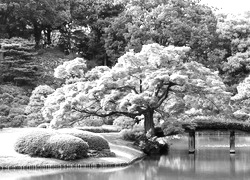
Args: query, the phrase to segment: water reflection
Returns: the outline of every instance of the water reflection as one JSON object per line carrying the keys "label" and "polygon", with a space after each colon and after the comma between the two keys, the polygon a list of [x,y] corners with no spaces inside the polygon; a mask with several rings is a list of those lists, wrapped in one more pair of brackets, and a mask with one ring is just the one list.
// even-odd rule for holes
{"label": "water reflection", "polygon": [[187,138],[184,137],[179,140],[173,140],[173,144],[168,156],[158,156],[149,158],[125,168],[109,169],[102,168],[98,169],[64,169],[44,170],[36,171],[32,170],[28,171],[0,171],[0,179],[15,180],[79,180],[83,179],[90,180],[161,180],[174,180],[178,179],[185,180],[195,180],[228,179],[235,180],[250,179],[250,137],[240,136],[238,134],[236,141],[236,155],[229,154],[229,140],[227,135],[221,134],[217,135],[201,135],[196,138],[197,148],[196,154],[188,154],[188,149]]}

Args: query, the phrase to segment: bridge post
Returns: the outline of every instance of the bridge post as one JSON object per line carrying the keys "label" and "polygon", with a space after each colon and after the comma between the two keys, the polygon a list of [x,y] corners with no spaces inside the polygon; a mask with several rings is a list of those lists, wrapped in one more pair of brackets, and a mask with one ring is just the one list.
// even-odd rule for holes
{"label": "bridge post", "polygon": [[189,139],[188,137],[189,145],[189,154],[194,154],[195,152],[195,131],[190,131],[189,134]]}
{"label": "bridge post", "polygon": [[230,133],[230,154],[234,154],[235,152],[235,131],[231,130]]}

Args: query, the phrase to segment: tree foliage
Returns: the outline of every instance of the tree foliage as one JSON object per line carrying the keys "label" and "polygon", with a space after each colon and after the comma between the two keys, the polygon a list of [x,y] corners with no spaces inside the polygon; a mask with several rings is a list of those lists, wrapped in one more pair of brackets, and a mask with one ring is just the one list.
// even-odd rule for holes
{"label": "tree foliage", "polygon": [[232,101],[232,106],[234,109],[234,115],[237,119],[242,120],[248,120],[249,122],[250,114],[250,107],[249,109],[250,103],[250,76],[249,76],[243,80],[237,87],[237,94],[231,98],[233,102]]}
{"label": "tree foliage", "polygon": [[25,113],[27,116],[27,125],[30,126],[37,126],[43,123],[44,123],[43,118],[41,112],[41,110],[44,105],[44,101],[47,97],[50,94],[54,92],[54,89],[53,89],[47,85],[41,85],[37,87],[32,91],[32,92],[29,103],[25,109]]}
{"label": "tree foliage", "polygon": [[71,21],[69,2],[66,0],[56,0],[52,1],[42,0],[13,0],[9,1],[1,0],[0,3],[3,6],[0,10],[0,14],[2,13],[2,16],[0,15],[0,21],[4,22],[7,33],[9,38],[16,36],[25,36],[25,32],[32,32],[36,42],[37,47],[42,37],[42,31],[48,35],[46,40],[50,41],[50,34],[53,29],[58,29],[63,23]]}
{"label": "tree foliage", "polygon": [[250,44],[250,35],[249,26],[250,28],[249,14],[244,14],[236,17],[232,15],[223,16],[218,18],[218,26],[217,30],[219,37],[220,44],[220,48],[225,51],[225,57],[221,60],[225,62],[221,65],[222,73],[224,76],[225,82],[231,86],[236,85],[246,77],[250,73],[249,62],[250,54],[249,50]]}
{"label": "tree foliage", "polygon": [[103,34],[105,33],[104,29],[110,25],[111,18],[115,17],[124,10],[124,5],[120,3],[114,3],[113,0],[96,1],[96,0],[86,0],[84,1],[78,1],[78,2],[72,11],[73,27],[85,27],[84,31],[80,29],[75,30],[71,33],[72,38],[75,43],[73,45],[76,50],[85,58],[89,60],[95,61],[96,65],[111,65],[107,58],[106,51],[104,46],[105,42],[103,38]]}
{"label": "tree foliage", "polygon": [[144,44],[152,43],[154,42],[164,46],[170,45],[179,46],[184,46],[188,45],[191,49],[190,54],[196,62],[201,62],[207,65],[207,58],[209,50],[214,48],[213,45],[215,39],[216,27],[217,22],[211,8],[200,4],[196,1],[183,0],[173,1],[141,1],[138,0],[134,1],[129,1],[124,3],[126,6],[126,10],[113,19],[110,26],[106,28],[105,41],[105,45],[108,57],[114,62],[126,51],[133,48],[135,52],[139,52]]}
{"label": "tree foliage", "polygon": [[[206,93],[221,94],[225,93],[225,86],[219,77],[217,72],[213,72],[206,68],[202,64],[195,62],[185,62],[186,54],[190,48],[186,47],[177,47],[171,46],[165,47],[158,44],[143,45],[141,52],[136,53],[131,50],[119,58],[117,63],[114,67],[110,68],[103,66],[98,66],[89,71],[84,71],[80,77],[58,89],[47,98],[45,102],[45,106],[43,110],[44,117],[51,120],[51,126],[57,128],[80,119],[85,115],[94,115],[104,117],[117,114],[127,116],[133,118],[142,115],[144,116],[144,123],[145,131],[154,131],[153,115],[163,104],[171,94],[178,96],[185,94],[193,94]],[[73,71],[79,72],[79,68],[72,68],[71,62],[66,66]],[[76,61],[72,61],[73,66]]]}

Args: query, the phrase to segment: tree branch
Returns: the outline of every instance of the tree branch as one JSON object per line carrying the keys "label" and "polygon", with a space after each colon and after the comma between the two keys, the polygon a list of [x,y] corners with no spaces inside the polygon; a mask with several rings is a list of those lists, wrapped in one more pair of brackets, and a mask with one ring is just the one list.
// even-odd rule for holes
{"label": "tree branch", "polygon": [[96,116],[101,117],[106,117],[114,115],[119,114],[133,118],[135,118],[135,117],[140,115],[143,114],[144,111],[143,111],[136,113],[123,112],[119,111],[114,111],[104,114],[97,111],[95,111],[95,112],[84,109],[77,109],[76,107],[72,107],[72,110],[79,111],[77,112],[85,113],[87,114]]}
{"label": "tree branch", "polygon": [[172,86],[179,85],[173,82],[169,82],[168,85],[167,89],[163,92],[165,93],[161,93],[163,94],[159,97],[159,100],[155,107],[153,108],[157,109],[159,106],[160,108],[160,106],[168,96],[170,91],[172,90],[170,89]]}
{"label": "tree branch", "polygon": [[139,94],[135,87],[130,86],[126,85],[128,86],[124,86],[115,88],[113,88],[119,90],[126,89],[130,89],[137,94]]}
{"label": "tree branch", "polygon": [[161,81],[160,84],[158,84],[156,88],[158,89],[154,92],[154,96],[157,97],[159,93],[161,88],[162,88],[163,84],[163,81]]}

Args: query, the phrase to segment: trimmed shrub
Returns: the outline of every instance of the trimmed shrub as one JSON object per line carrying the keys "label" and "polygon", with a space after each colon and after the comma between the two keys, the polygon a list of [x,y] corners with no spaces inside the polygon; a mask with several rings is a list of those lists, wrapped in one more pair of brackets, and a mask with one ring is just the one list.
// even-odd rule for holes
{"label": "trimmed shrub", "polygon": [[31,156],[48,157],[52,156],[51,155],[51,153],[49,149],[48,150],[47,140],[52,136],[56,134],[52,131],[47,130],[43,129],[37,129],[26,133],[26,134],[21,135],[17,140],[14,146],[15,151],[22,154],[27,154]]}
{"label": "trimmed shrub", "polygon": [[29,102],[29,97],[27,96],[22,95],[18,95],[14,98],[13,102],[18,103],[16,104],[27,105]]}
{"label": "trimmed shrub", "polygon": [[36,129],[28,132],[20,136],[17,140],[14,146],[15,151],[22,154],[27,154],[31,156],[40,157],[46,157],[55,158],[63,160],[72,160],[87,157],[88,153],[88,144],[80,138],[67,134],[59,134],[54,131],[49,130],[45,129],[40,129],[38,128]]}
{"label": "trimmed shrub", "polygon": [[0,106],[0,116],[8,116],[11,108],[8,106],[3,104],[1,105]]}
{"label": "trimmed shrub", "polygon": [[47,85],[41,85],[37,87],[32,91],[32,94],[30,98],[30,101],[25,110],[25,112],[28,116],[27,121],[27,125],[30,126],[36,126],[46,121],[44,119],[42,116],[41,111],[44,105],[44,101],[47,97],[50,94],[54,92],[54,89]]}
{"label": "trimmed shrub", "polygon": [[20,105],[20,108],[17,107],[16,109],[15,107],[10,109],[9,115],[23,115],[24,113],[24,107],[23,109]]}
{"label": "trimmed shrub", "polygon": [[177,121],[166,121],[161,125],[161,129],[163,130],[164,135],[168,135],[166,136],[180,134],[184,133],[184,130],[181,123]]}
{"label": "trimmed shrub", "polygon": [[94,150],[101,151],[105,149],[110,149],[108,141],[101,136],[91,132],[78,130],[76,129],[70,129],[64,128],[66,129],[62,129],[58,130],[59,133],[72,135],[76,137],[81,138],[82,140],[87,142],[89,146],[89,149]]}
{"label": "trimmed shrub", "polygon": [[43,123],[45,122],[41,119],[43,119],[41,113],[33,113],[31,114],[30,114],[27,116],[26,121],[27,126],[31,127],[35,127],[39,124]]}
{"label": "trimmed shrub", "polygon": [[133,141],[139,141],[137,140],[141,139],[142,136],[144,136],[144,130],[136,129],[125,129],[120,132],[122,136],[122,137],[124,140]]}
{"label": "trimmed shrub", "polygon": [[25,122],[26,117],[24,113],[25,108],[28,103],[29,98],[28,96],[29,92],[27,88],[23,88],[11,85],[1,85],[0,88],[0,117],[6,117],[4,118],[0,118],[0,122],[5,121],[3,122],[6,128],[9,127],[22,127],[25,125],[26,121]]}
{"label": "trimmed shrub", "polygon": [[14,98],[14,96],[8,93],[4,92],[3,94],[0,94],[0,100],[1,104],[9,104],[13,102]]}
{"label": "trimmed shrub", "polygon": [[107,125],[113,125],[114,119],[114,117],[112,116],[108,117],[103,118],[104,124]]}
{"label": "trimmed shrub", "polygon": [[14,97],[21,96],[19,95],[25,96],[30,93],[28,91],[28,90],[24,88],[16,86],[10,85],[1,85],[0,88],[0,97],[7,97],[11,99],[11,103],[13,101]]}
{"label": "trimmed shrub", "polygon": [[9,118],[5,116],[0,116],[0,124],[4,124],[9,123]]}
{"label": "trimmed shrub", "polygon": [[16,116],[11,120],[10,125],[12,127],[18,127],[22,126],[25,121],[26,117],[25,115],[18,115]]}
{"label": "trimmed shrub", "polygon": [[71,135],[65,134],[58,134],[50,137],[47,142],[47,145],[51,153],[51,157],[52,157],[63,160],[71,160],[78,159],[82,158],[87,157],[88,149],[89,147],[87,143],[81,139],[77,137]]}
{"label": "trimmed shrub", "polygon": [[75,128],[83,131],[87,131],[95,133],[104,133],[117,132],[121,132],[119,131],[121,130],[116,127],[112,125],[104,125],[100,127],[90,127],[92,126],[86,127],[88,126],[82,127],[75,127]]}
{"label": "trimmed shrub", "polygon": [[124,116],[119,116],[121,117],[116,118],[113,123],[113,125],[120,127],[122,129],[130,129],[134,126],[135,122],[134,119]]}
{"label": "trimmed shrub", "polygon": [[104,122],[102,118],[95,117],[97,118],[92,117],[90,118],[85,118],[81,121],[76,123],[77,126],[92,126],[96,127],[101,126],[105,123]]}

